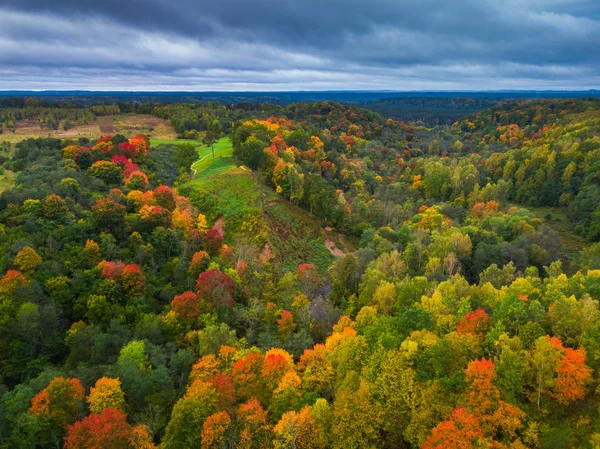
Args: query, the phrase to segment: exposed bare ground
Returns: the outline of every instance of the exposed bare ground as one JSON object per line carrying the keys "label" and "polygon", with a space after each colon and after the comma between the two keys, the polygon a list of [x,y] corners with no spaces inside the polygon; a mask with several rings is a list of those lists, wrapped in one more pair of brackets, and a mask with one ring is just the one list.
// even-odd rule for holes
{"label": "exposed bare ground", "polygon": [[101,117],[97,117],[96,121],[99,127],[101,132],[103,135],[107,135],[111,134],[115,132],[115,127],[114,129],[112,117],[108,116],[103,116]]}
{"label": "exposed bare ground", "polygon": [[323,228],[324,242],[326,247],[332,255],[338,257],[342,257],[346,255],[346,252],[343,250],[347,250],[348,246],[343,234],[334,232],[330,226]]}

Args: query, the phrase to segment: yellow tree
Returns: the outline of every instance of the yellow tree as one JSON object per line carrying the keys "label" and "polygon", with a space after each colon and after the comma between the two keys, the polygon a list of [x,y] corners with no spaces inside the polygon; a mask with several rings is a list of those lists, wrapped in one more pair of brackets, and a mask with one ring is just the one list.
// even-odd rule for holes
{"label": "yellow tree", "polygon": [[273,441],[275,449],[286,449],[290,448],[303,449],[325,449],[327,446],[327,439],[321,428],[313,418],[309,407],[305,405],[299,412],[291,411],[284,414],[274,429],[275,437]]}
{"label": "yellow tree", "polygon": [[106,408],[110,408],[118,410],[124,411],[126,404],[124,394],[121,388],[121,381],[117,378],[112,378],[102,377],[96,382],[95,386],[90,388],[90,393],[87,398],[87,401],[91,412],[99,414]]}
{"label": "yellow tree", "polygon": [[37,266],[42,263],[42,259],[36,251],[32,248],[28,246],[24,246],[18,253],[15,258],[14,263],[17,268],[26,275],[30,275],[33,274]]}

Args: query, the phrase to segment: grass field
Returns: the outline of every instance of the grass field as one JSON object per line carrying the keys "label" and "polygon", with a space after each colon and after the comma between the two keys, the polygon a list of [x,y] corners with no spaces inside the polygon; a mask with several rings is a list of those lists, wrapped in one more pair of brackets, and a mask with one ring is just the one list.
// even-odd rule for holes
{"label": "grass field", "polygon": [[151,115],[141,114],[120,114],[122,115],[96,117],[94,123],[86,125],[78,125],[66,131],[62,127],[63,123],[60,123],[59,129],[53,130],[43,126],[32,120],[23,120],[18,122],[14,132],[4,129],[0,137],[0,142],[18,142],[29,138],[48,137],[54,137],[63,139],[70,138],[85,138],[96,139],[103,135],[110,134],[122,134],[128,137],[138,134],[148,135],[150,139],[165,140],[174,140],[177,136],[169,121]]}
{"label": "grass field", "polygon": [[189,195],[212,223],[222,216],[224,222],[226,242],[233,245],[241,239],[259,248],[281,272],[296,270],[299,263],[314,263],[321,271],[325,271],[334,258],[325,245],[321,224],[307,212],[283,199],[269,188],[263,187],[247,168],[237,166],[233,160],[231,143],[228,138],[222,138],[215,145],[215,159],[212,158],[212,149],[204,147],[199,151],[199,159],[192,167],[196,174],[182,189],[190,189]]}
{"label": "grass field", "polygon": [[231,143],[228,137],[223,137],[214,144],[214,158],[213,160],[212,148],[204,146],[199,150],[198,157],[198,161],[192,165],[192,172],[196,174],[196,176],[207,170],[211,172],[215,170],[222,170],[229,166],[234,166],[234,163],[232,155],[233,151]]}
{"label": "grass field", "polygon": [[180,139],[174,138],[176,139],[150,139],[151,146],[152,145],[171,145],[188,144],[192,144],[195,146],[201,146],[202,144],[203,143],[197,140]]}

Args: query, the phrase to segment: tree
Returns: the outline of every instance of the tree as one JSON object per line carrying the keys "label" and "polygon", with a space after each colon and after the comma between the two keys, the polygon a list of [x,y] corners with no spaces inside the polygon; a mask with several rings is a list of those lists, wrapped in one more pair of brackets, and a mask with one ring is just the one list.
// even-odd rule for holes
{"label": "tree", "polygon": [[63,217],[69,213],[69,208],[63,198],[56,194],[51,194],[46,197],[44,204],[44,214],[45,218],[52,220],[58,219]]}
{"label": "tree", "polygon": [[172,212],[177,207],[174,191],[169,187],[164,185],[157,187],[154,191],[154,198],[156,205],[166,209]]}
{"label": "tree", "polygon": [[8,270],[4,276],[0,281],[0,295],[5,296],[9,296],[13,295],[18,288],[27,286],[29,282],[26,276],[17,270]]}
{"label": "tree", "polygon": [[236,400],[235,389],[231,375],[229,375],[218,372],[207,379],[207,380],[215,389],[218,395],[218,408],[221,410],[232,410],[234,404]]}
{"label": "tree", "polygon": [[280,420],[274,428],[275,438],[274,443],[275,449],[285,449],[289,448],[306,449],[325,449],[327,446],[327,438],[323,431],[317,424],[311,414],[310,408],[305,405],[299,412],[291,411],[284,413]]}
{"label": "tree", "polygon": [[212,151],[212,157],[214,160],[214,145],[220,136],[221,134],[221,128],[220,124],[216,121],[207,126],[206,130],[202,139],[202,143],[207,147],[211,147]]}
{"label": "tree", "polygon": [[149,147],[149,142],[145,135],[136,135],[129,140],[129,144],[133,145],[137,150],[137,157],[146,157]]}
{"label": "tree", "polygon": [[482,335],[490,328],[491,320],[487,313],[480,307],[474,311],[469,313],[462,318],[456,327],[456,331],[460,333],[468,333]]}
{"label": "tree", "polygon": [[557,365],[561,357],[563,350],[562,343],[556,338],[547,336],[543,336],[537,340],[529,361],[531,382],[535,392],[532,396],[533,401],[537,402],[537,408],[540,409],[542,394],[550,392],[554,385],[554,379]]}
{"label": "tree", "polygon": [[215,228],[212,228],[207,231],[204,239],[205,241],[205,248],[211,257],[217,256],[219,253],[223,245],[224,237],[221,231]]}
{"label": "tree", "polygon": [[178,400],[173,409],[171,414],[171,418],[166,428],[162,444],[163,449],[185,449],[193,447],[200,447],[201,443],[204,424],[208,417],[217,412],[217,403],[218,399],[217,394],[212,385],[199,379],[195,379],[188,388],[184,396]]}
{"label": "tree", "polygon": [[134,159],[137,157],[138,153],[139,152],[137,147],[131,143],[129,142],[122,142],[117,145],[117,152],[123,156],[129,159]]}
{"label": "tree", "polygon": [[586,393],[586,386],[592,381],[591,370],[585,365],[586,357],[586,352],[584,348],[580,348],[576,350],[567,347],[563,356],[559,362],[556,369],[557,375],[554,387],[554,396],[561,404],[566,405],[576,400],[584,398]]}
{"label": "tree", "polygon": [[120,166],[112,162],[101,160],[93,163],[91,167],[88,170],[88,175],[99,178],[107,184],[120,184],[122,180],[122,172]]}
{"label": "tree", "polygon": [[333,431],[333,449],[358,449],[367,447],[374,448],[380,446],[380,430],[382,426],[382,414],[372,399],[370,393],[365,385],[361,385],[356,389],[344,389],[337,392],[334,405]]}
{"label": "tree", "polygon": [[264,358],[261,354],[251,353],[234,363],[231,373],[236,391],[236,395],[241,399],[259,398],[265,396],[265,384],[262,375],[262,367]]}
{"label": "tree", "polygon": [[306,349],[300,358],[298,366],[299,371],[302,377],[302,383],[307,389],[325,397],[330,397],[332,393],[335,377],[335,373],[333,368],[327,357],[327,350],[324,344],[317,344],[311,349]]}
{"label": "tree", "polygon": [[179,169],[186,173],[190,172],[192,164],[197,160],[198,156],[198,152],[194,144],[189,143],[185,143],[175,146],[175,156]]}
{"label": "tree", "polygon": [[449,418],[435,427],[422,445],[420,449],[461,449],[481,447],[489,447],[486,442],[480,425],[478,419],[464,408],[459,407],[454,410]]}
{"label": "tree", "polygon": [[188,273],[191,278],[197,279],[201,272],[207,268],[210,260],[209,254],[205,251],[198,251],[193,254],[192,258],[188,267]]}
{"label": "tree", "polygon": [[70,426],[65,439],[64,449],[155,449],[154,444],[147,428],[142,425],[134,427],[129,424],[126,420],[127,415],[121,411],[110,408],[106,408],[100,413],[94,413]]}
{"label": "tree", "polygon": [[125,182],[128,188],[134,190],[146,190],[148,186],[149,182],[147,175],[141,171],[137,170],[132,172],[126,177]]}
{"label": "tree", "polygon": [[238,407],[237,417],[240,427],[240,436],[237,445],[240,449],[261,449],[265,447],[269,447],[271,442],[271,428],[267,421],[267,413],[256,398],[252,398]]}
{"label": "tree", "polygon": [[124,410],[126,405],[124,394],[121,388],[121,381],[117,378],[115,379],[111,378],[103,377],[98,379],[94,387],[91,387],[87,400],[91,412],[97,414],[101,413],[104,409],[109,408],[117,410]]}
{"label": "tree", "polygon": [[85,170],[89,168],[92,164],[93,160],[92,155],[92,151],[88,148],[84,147],[80,147],[73,152],[73,158],[75,162],[81,169]]}
{"label": "tree", "polygon": [[97,229],[102,231],[107,230],[117,235],[123,234],[125,226],[126,207],[107,198],[101,198],[92,207],[92,215]]}
{"label": "tree", "polygon": [[234,156],[241,162],[246,165],[252,170],[254,171],[262,167],[266,159],[264,148],[268,147],[267,143],[258,139],[256,136],[252,135],[239,145],[234,145]]}
{"label": "tree", "polygon": [[28,246],[24,246],[18,253],[15,258],[14,262],[18,269],[26,275],[32,275],[38,265],[42,263],[42,259],[36,251],[32,248]]}
{"label": "tree", "polygon": [[199,303],[199,297],[193,292],[189,291],[179,295],[177,295],[173,298],[172,305],[174,311],[179,317],[185,321],[189,321],[194,319],[198,316],[200,312]]}
{"label": "tree", "polygon": [[278,332],[282,340],[286,341],[293,332],[297,326],[294,320],[292,313],[286,310],[281,312],[281,316],[277,323],[278,323]]}
{"label": "tree", "polygon": [[83,409],[84,389],[79,379],[73,378],[56,377],[50,382],[46,388],[39,393],[32,399],[29,411],[31,414],[43,416],[53,422],[59,427],[66,429],[68,425],[78,419]]}
{"label": "tree", "polygon": [[143,295],[145,287],[146,279],[141,269],[137,264],[131,264],[124,267],[122,271],[121,278],[122,283],[128,294],[131,298],[137,297]]}
{"label": "tree", "polygon": [[215,269],[212,269],[199,275],[196,285],[198,290],[198,296],[214,306],[215,307],[232,307],[235,303],[233,297],[233,290],[235,285],[232,279],[227,275]]}
{"label": "tree", "polygon": [[201,445],[202,449],[219,449],[223,447],[227,437],[227,431],[231,423],[231,418],[227,412],[222,411],[209,416],[206,420],[203,425],[201,440]]}

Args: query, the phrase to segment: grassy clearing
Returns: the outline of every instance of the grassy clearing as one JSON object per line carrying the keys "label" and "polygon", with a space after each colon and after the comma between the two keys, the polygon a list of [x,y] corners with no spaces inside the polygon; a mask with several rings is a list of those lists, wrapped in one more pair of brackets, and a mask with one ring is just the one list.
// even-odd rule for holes
{"label": "grassy clearing", "polygon": [[151,146],[152,145],[173,145],[188,144],[192,144],[197,147],[202,145],[202,142],[201,142],[197,140],[181,139],[176,138],[174,139],[150,139]]}
{"label": "grassy clearing", "polygon": [[[192,165],[192,170],[197,176],[206,170],[213,171],[214,169],[213,165],[217,164],[220,169],[228,165],[234,166],[234,162],[232,157],[233,149],[230,141],[228,137],[224,137],[217,141],[214,146],[214,160],[213,157],[212,148],[204,146],[199,150],[198,157],[198,161]],[[225,158],[224,162],[219,160]]]}
{"label": "grassy clearing", "polygon": [[211,223],[222,217],[224,221],[226,242],[233,245],[240,239],[264,251],[267,246],[272,254],[271,262],[279,272],[296,270],[299,263],[313,263],[323,272],[328,268],[334,258],[324,244],[323,234],[320,222],[302,209],[288,202],[277,195],[269,188],[263,188],[248,169],[236,165],[233,159],[231,144],[227,138],[222,138],[215,145],[215,159],[212,158],[212,149],[204,147],[199,151],[199,160],[192,167],[196,172],[196,176],[181,188],[188,190],[190,196],[202,212],[206,214]]}
{"label": "grassy clearing", "polygon": [[168,120],[145,114],[120,114],[122,115],[110,116],[114,132],[122,134],[128,137],[138,134],[142,134],[147,135],[150,139],[163,140],[172,140],[177,138],[177,134]]}
{"label": "grassy clearing", "polygon": [[77,125],[65,131],[63,128],[64,122],[59,123],[59,129],[53,130],[33,120],[23,120],[18,122],[14,132],[7,129],[0,135],[0,142],[18,142],[29,138],[50,137],[65,139],[70,138],[74,139],[83,138],[96,139],[102,135],[109,134],[122,134],[128,137],[138,134],[145,134],[152,140],[175,140],[177,136],[169,121],[151,115],[141,114],[123,114],[111,116],[96,117],[93,123],[86,125]]}

